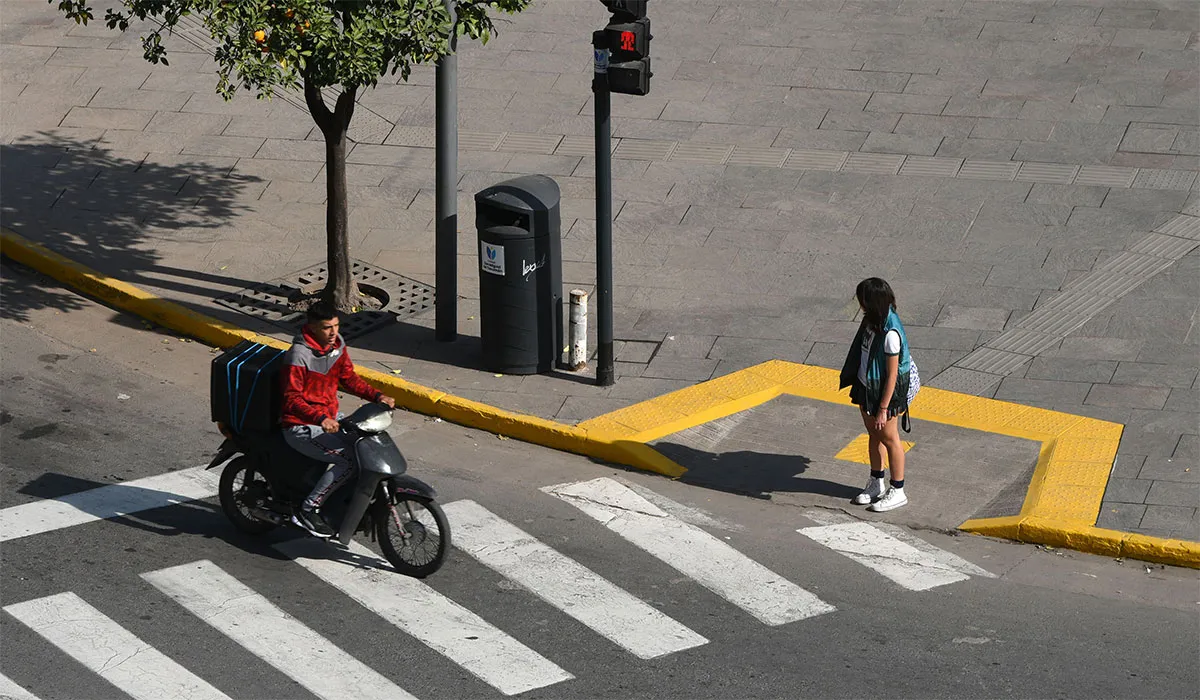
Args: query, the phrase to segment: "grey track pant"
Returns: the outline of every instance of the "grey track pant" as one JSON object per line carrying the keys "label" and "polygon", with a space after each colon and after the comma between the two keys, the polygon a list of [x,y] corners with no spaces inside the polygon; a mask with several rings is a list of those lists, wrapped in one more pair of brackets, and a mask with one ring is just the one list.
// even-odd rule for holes
{"label": "grey track pant", "polygon": [[331,465],[321,476],[303,504],[305,508],[319,508],[326,498],[346,481],[352,472],[352,464],[347,454],[347,445],[339,433],[327,433],[318,425],[287,426],[284,430],[285,442],[298,452],[312,459],[325,462]]}

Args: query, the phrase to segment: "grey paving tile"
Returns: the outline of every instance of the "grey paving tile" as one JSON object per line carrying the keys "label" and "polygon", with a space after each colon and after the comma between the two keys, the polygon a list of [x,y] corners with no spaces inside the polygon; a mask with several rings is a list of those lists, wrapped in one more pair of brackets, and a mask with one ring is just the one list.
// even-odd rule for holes
{"label": "grey paving tile", "polygon": [[1003,330],[1006,321],[1011,311],[1007,309],[970,307],[945,305],[934,326],[943,327],[976,330]]}
{"label": "grey paving tile", "polygon": [[997,118],[1017,118],[1024,104],[1024,99],[1014,98],[992,98],[975,95],[965,95],[960,93],[952,96],[942,113],[947,116],[988,117]]}
{"label": "grey paving tile", "polygon": [[862,111],[828,110],[818,128],[846,131],[877,131],[890,132],[896,125],[900,118],[900,114],[880,111]]}
{"label": "grey paving tile", "polygon": [[1153,481],[1145,497],[1144,502],[1149,505],[1176,506],[1195,508],[1200,504],[1200,482],[1190,483],[1184,483],[1164,481]]}
{"label": "grey paving tile", "polygon": [[974,349],[979,343],[979,330],[945,327],[929,327],[913,326],[906,329],[906,335],[911,346],[916,349],[950,350],[968,352]]}
{"label": "grey paving tile", "polygon": [[1193,507],[1169,505],[1148,505],[1140,526],[1146,529],[1183,530],[1188,530],[1197,509]]}
{"label": "grey paving tile", "polygon": [[[1118,478],[1114,477],[1109,479],[1103,498],[1104,502],[1113,502],[1133,504],[1148,503],[1159,503],[1159,501],[1147,500],[1146,497],[1153,484],[1166,482],[1155,482],[1132,478]],[[1166,505],[1179,505],[1169,503]]]}
{"label": "grey paving tile", "polygon": [[1169,394],[1169,389],[1162,387],[1121,386],[1105,384],[1094,384],[1084,403],[1103,406],[1151,409],[1160,409],[1164,407]]}
{"label": "grey paving tile", "polygon": [[[160,132],[177,133],[191,135],[204,134],[219,135],[227,128],[231,121],[231,117],[223,115],[192,113],[158,112],[141,128],[149,132]],[[113,128],[135,128],[129,124],[123,127],[118,126]],[[322,155],[324,149],[321,144]]]}
{"label": "grey paving tile", "polygon": [[812,128],[784,127],[771,145],[776,148],[817,149],[839,151],[847,151],[858,150],[869,135],[865,132],[849,131],[838,131],[826,129],[817,129],[815,123]]}
{"label": "grey paving tile", "polygon": [[155,113],[151,111],[125,109],[78,107],[72,107],[60,124],[66,127],[94,127],[108,129],[144,129],[150,122]]}
{"label": "grey paving tile", "polygon": [[834,369],[840,369],[845,361],[847,350],[847,345],[843,343],[815,342],[804,361],[807,364]]}
{"label": "grey paving tile", "polygon": [[1106,383],[1111,380],[1117,366],[1117,362],[1057,357],[1036,357],[1025,376],[1030,379],[1050,379],[1076,382],[1099,383]]}
{"label": "grey paving tile", "polygon": [[[1182,388],[1176,387],[1171,389],[1171,393],[1163,410],[1170,411],[1183,411],[1191,413],[1200,413],[1200,387],[1193,383],[1192,388]],[[1200,461],[1200,456],[1196,458]]]}
{"label": "grey paving tile", "polygon": [[1103,502],[1100,513],[1096,522],[1097,527],[1127,532],[1132,531],[1139,527],[1146,510],[1146,506],[1132,504]]}
{"label": "grey paving tile", "polygon": [[1146,49],[1181,49],[1186,48],[1191,35],[1189,31],[1120,28],[1110,44],[1116,47],[1136,47]]}
{"label": "grey paving tile", "polygon": [[1111,381],[1112,384],[1184,388],[1191,387],[1197,377],[1198,371],[1196,367],[1189,367],[1174,365],[1156,364],[1124,361],[1119,363],[1118,367]]}
{"label": "grey paving tile", "polygon": [[871,112],[896,113],[936,115],[941,114],[949,99],[947,95],[933,95],[885,92],[876,92],[870,98],[865,109]]}
{"label": "grey paving tile", "polygon": [[[1127,481],[1139,481],[1137,478],[1140,471],[1146,460],[1146,456],[1126,453],[1119,450],[1110,475],[1110,486],[1114,479],[1119,479]],[[1141,483],[1146,483],[1148,488],[1149,480]],[[1132,502],[1142,502],[1140,499]]]}
{"label": "grey paving tile", "polygon": [[987,78],[971,76],[951,76],[913,75],[905,87],[904,94],[932,95],[947,96],[947,103],[950,97],[961,94],[982,93]]}
{"label": "grey paving tile", "polygon": [[865,152],[893,153],[932,156],[937,153],[942,140],[941,136],[918,136],[896,133],[888,133],[872,131],[861,148]]}
{"label": "grey paving tile", "polygon": [[702,358],[655,357],[649,364],[642,376],[648,378],[676,379],[697,382],[706,381],[712,377],[717,365],[718,361]]}
{"label": "grey paving tile", "polygon": [[1040,380],[1009,377],[1003,379],[995,396],[997,399],[1021,403],[1030,402],[1052,402],[1068,405],[1083,403],[1091,385],[1085,383],[1054,380]]}
{"label": "grey paving tile", "polygon": [[896,93],[903,92],[910,76],[904,73],[874,72],[858,70],[845,70],[829,68],[817,68],[810,76],[801,80],[798,86],[822,89],[891,92]]}
{"label": "grey paving tile", "polygon": [[1200,413],[1185,411],[1168,411],[1156,409],[1141,409],[1133,408],[1127,423],[1130,428],[1136,428],[1146,434],[1156,434],[1162,439],[1163,434],[1170,437],[1169,444],[1162,445],[1153,450],[1139,449],[1139,453],[1150,455],[1169,454],[1174,450],[1179,435],[1188,434],[1196,434],[1200,421]]}

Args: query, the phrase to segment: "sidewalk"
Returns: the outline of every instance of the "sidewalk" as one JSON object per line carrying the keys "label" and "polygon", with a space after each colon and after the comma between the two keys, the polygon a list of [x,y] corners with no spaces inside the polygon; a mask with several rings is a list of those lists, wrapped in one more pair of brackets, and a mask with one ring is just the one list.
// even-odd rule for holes
{"label": "sidewalk", "polygon": [[[432,340],[432,315],[416,316],[352,342],[356,361],[431,388],[564,423],[585,421],[773,359],[838,367],[856,325],[851,294],[856,280],[875,273],[890,280],[928,385],[1125,425],[1097,526],[1200,542],[1200,347],[1197,171],[1200,167],[1196,14],[1187,1],[1122,8],[976,3],[708,3],[704,14],[683,0],[655,3],[655,84],[649,97],[614,100],[617,385],[603,390],[575,376],[497,377],[479,368],[473,192],[513,174],[541,172],[563,187],[564,283],[591,289],[595,266],[587,28],[604,22],[600,3],[557,0],[521,15],[490,45],[463,51],[460,96],[460,341],[449,346]],[[168,69],[144,64],[134,35],[70,24],[39,0],[6,4],[4,19],[2,194],[3,225],[77,261],[228,323],[285,339],[283,330],[212,302],[217,298],[323,261],[323,151],[307,115],[285,100],[223,102],[213,94],[211,59],[200,48],[177,37]],[[352,226],[355,258],[432,286],[433,71],[417,70],[408,85],[384,85],[366,95],[351,132]],[[676,454],[687,468],[746,450],[746,463],[765,475],[792,469],[771,455],[801,455],[830,466],[822,481],[857,488],[862,467],[835,460],[846,416],[772,401],[702,449],[683,434],[672,443],[707,454]],[[970,513],[945,511],[944,520],[1015,513],[985,511],[1006,487],[1023,488],[1034,468],[1029,452],[997,438],[960,435],[917,421],[913,478],[964,469],[996,491]],[[22,314],[21,290],[5,290],[4,314]],[[776,488],[755,488],[785,501],[796,482]]]}

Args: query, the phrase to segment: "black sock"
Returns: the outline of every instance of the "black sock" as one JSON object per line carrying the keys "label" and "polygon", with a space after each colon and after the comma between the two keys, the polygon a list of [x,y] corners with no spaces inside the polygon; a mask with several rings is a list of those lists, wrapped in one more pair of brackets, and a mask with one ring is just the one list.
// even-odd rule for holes
{"label": "black sock", "polygon": [[897,480],[893,478],[890,482],[891,487],[897,489],[902,489],[904,486],[904,479]]}
{"label": "black sock", "polygon": [[885,475],[885,471],[883,470],[876,471],[872,470],[870,473],[871,478],[878,479],[883,479]]}

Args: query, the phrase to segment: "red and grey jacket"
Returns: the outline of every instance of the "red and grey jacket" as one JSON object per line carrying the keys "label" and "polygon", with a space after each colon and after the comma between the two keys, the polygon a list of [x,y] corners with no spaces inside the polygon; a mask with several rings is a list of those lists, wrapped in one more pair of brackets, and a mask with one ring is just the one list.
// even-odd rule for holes
{"label": "red and grey jacket", "polygon": [[320,425],[325,418],[337,419],[339,403],[337,395],[339,384],[347,391],[363,399],[377,401],[383,394],[371,387],[356,374],[345,344],[339,334],[330,346],[322,348],[306,330],[296,337],[286,355],[281,375],[283,402],[281,421],[284,426],[305,425]]}

